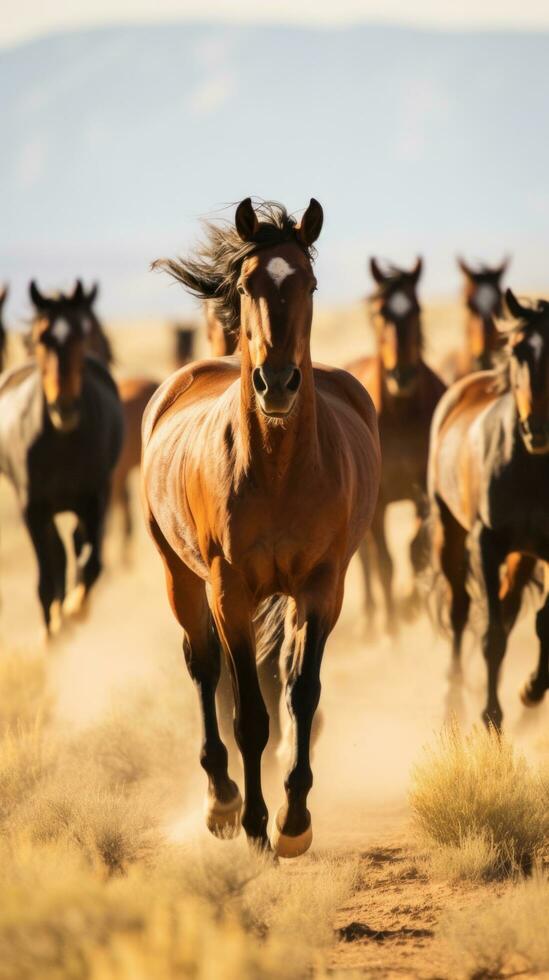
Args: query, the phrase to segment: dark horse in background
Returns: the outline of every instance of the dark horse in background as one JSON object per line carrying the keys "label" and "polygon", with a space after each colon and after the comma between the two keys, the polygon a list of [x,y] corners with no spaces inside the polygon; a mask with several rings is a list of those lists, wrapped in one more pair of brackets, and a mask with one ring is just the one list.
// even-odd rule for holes
{"label": "dark horse in background", "polygon": [[[35,359],[5,374],[0,381],[0,470],[12,481],[37,558],[39,570],[38,592],[48,633],[58,632],[64,614],[72,615],[82,611],[92,587],[101,572],[101,550],[105,512],[109,501],[112,474],[121,448],[123,421],[117,389],[107,369],[95,358],[85,354],[85,339],[78,306],[72,299],[43,297],[35,284],[30,284],[30,296],[37,312],[33,328]],[[78,521],[74,536],[76,563],[76,583],[73,590],[66,596],[66,552],[54,521],[55,515],[68,511],[74,513]]]}
{"label": "dark horse in background", "polygon": [[[473,579],[484,607],[482,648],[488,670],[487,698],[483,720],[499,729],[503,715],[498,698],[498,679],[509,636],[520,609],[522,592],[538,560],[549,563],[549,302],[541,301],[534,307],[523,306],[508,289],[507,304],[514,321],[507,334],[506,359],[499,369],[475,373],[452,386],[440,402],[433,421],[429,469],[429,490],[434,518],[434,560],[446,580],[449,592],[455,682],[460,675],[459,660],[463,635],[468,619],[471,600],[467,585]],[[539,704],[549,686],[549,604],[546,575],[545,600],[535,619],[539,648],[538,665],[521,694],[524,705]]]}
{"label": "dark horse in background", "polygon": [[9,286],[5,285],[0,288],[0,372],[4,370],[6,359],[6,352],[7,334],[4,322],[4,306],[9,290]]}
{"label": "dark horse in background", "polygon": [[[392,584],[393,563],[386,540],[385,519],[387,507],[394,502],[408,500],[413,502],[416,513],[416,527],[410,550],[412,566],[416,576],[426,566],[428,555],[423,524],[427,513],[426,488],[429,430],[434,410],[445,389],[444,384],[423,359],[423,338],[417,288],[422,269],[420,258],[410,272],[391,265],[384,271],[373,257],[369,266],[377,287],[370,299],[370,309],[377,342],[377,354],[353,363],[348,368],[363,384],[372,396],[378,413],[382,458],[382,472],[379,496],[370,535],[362,544],[359,551],[364,571],[366,591],[366,605],[369,627],[373,628],[375,608],[371,577],[371,567],[377,567],[384,598],[387,632],[395,633],[397,620]],[[418,606],[417,585],[404,606],[409,614]]]}
{"label": "dark horse in background", "polygon": [[[139,468],[141,456],[141,423],[144,409],[158,385],[157,381],[142,376],[116,379],[124,421],[124,434],[122,448],[112,479],[111,507],[121,509],[123,521],[123,550],[125,558],[129,557],[133,528],[130,483],[131,474]],[[111,343],[96,312],[96,304],[99,288],[97,282],[87,291],[80,280],[77,280],[73,293],[65,299],[71,303],[79,319],[87,353],[95,356],[110,372],[113,368],[115,360]]]}
{"label": "dark horse in background", "polygon": [[474,266],[469,265],[460,257],[457,262],[464,276],[464,289],[463,293],[466,310],[465,335],[465,345],[463,349],[453,352],[443,360],[440,369],[441,376],[449,384],[475,371],[487,370],[493,367],[502,347],[502,337],[496,326],[494,318],[501,316],[503,295],[502,282],[509,265],[509,258],[505,259],[499,266],[491,267],[481,264]]}

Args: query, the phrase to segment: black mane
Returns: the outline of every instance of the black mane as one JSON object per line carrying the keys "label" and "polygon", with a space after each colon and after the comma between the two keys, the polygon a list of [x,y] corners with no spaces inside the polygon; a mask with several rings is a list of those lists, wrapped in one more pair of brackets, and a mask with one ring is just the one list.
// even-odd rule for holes
{"label": "black mane", "polygon": [[203,300],[212,300],[215,315],[221,323],[225,332],[231,335],[238,335],[240,327],[240,302],[236,286],[243,261],[263,248],[290,242],[300,245],[312,261],[315,254],[314,249],[303,247],[296,235],[297,220],[279,203],[270,201],[261,201],[253,204],[260,224],[252,242],[243,241],[239,236],[233,222],[216,223],[204,221],[204,239],[198,244],[193,258],[159,259],[152,264],[152,268],[165,270],[178,281],[193,295]]}

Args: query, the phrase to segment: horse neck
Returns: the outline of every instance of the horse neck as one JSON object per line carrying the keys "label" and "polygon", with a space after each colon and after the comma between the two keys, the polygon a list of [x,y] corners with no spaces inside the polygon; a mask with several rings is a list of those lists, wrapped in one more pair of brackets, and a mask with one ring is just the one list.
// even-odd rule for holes
{"label": "horse neck", "polygon": [[[469,316],[468,325],[469,328],[466,333],[466,370],[470,371],[479,370],[478,364],[480,360],[480,370],[489,369],[492,365],[493,356],[497,349],[497,343],[493,343],[496,337],[492,335],[492,325],[489,318],[483,318],[471,312]],[[471,339],[470,326],[472,321],[478,317],[481,323],[485,332],[485,336],[491,338],[486,344],[482,355],[480,359],[475,357],[471,345]]]}
{"label": "horse neck", "polygon": [[290,417],[283,425],[269,422],[257,406],[252,383],[252,368],[247,350],[242,353],[240,385],[240,465],[243,472],[248,473],[252,471],[258,476],[262,474],[267,480],[276,482],[286,475],[298,457],[300,467],[317,459],[319,449],[317,425],[316,392],[312,364],[309,351],[301,365],[302,379],[297,404]]}

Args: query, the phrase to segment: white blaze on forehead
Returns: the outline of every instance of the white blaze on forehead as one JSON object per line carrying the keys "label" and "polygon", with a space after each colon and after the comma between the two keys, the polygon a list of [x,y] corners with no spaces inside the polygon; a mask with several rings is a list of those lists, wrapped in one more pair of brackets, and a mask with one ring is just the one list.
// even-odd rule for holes
{"label": "white blaze on forehead", "polygon": [[386,305],[387,312],[397,317],[404,317],[411,311],[412,303],[409,297],[402,291],[395,291],[389,298]]}
{"label": "white blaze on forehead", "polygon": [[266,269],[278,288],[287,277],[295,273],[296,270],[282,257],[273,257],[267,264]]}
{"label": "white blaze on forehead", "polygon": [[530,335],[528,339],[528,343],[533,351],[536,362],[539,362],[541,355],[543,347],[543,339],[541,335],[537,332]]}
{"label": "white blaze on forehead", "polygon": [[480,314],[487,316],[494,310],[498,299],[498,292],[495,286],[485,283],[479,286],[476,290],[474,297],[475,304]]}
{"label": "white blaze on forehead", "polygon": [[52,336],[55,337],[56,341],[61,345],[65,343],[71,331],[70,327],[66,320],[62,319],[58,319],[53,327],[51,331]]}

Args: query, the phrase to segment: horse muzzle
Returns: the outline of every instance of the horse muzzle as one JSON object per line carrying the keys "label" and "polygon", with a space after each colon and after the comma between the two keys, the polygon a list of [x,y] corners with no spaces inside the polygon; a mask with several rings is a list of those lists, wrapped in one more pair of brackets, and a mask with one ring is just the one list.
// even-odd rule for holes
{"label": "horse muzzle", "polygon": [[263,364],[252,371],[252,381],[257,401],[261,411],[264,415],[274,418],[283,418],[289,415],[293,409],[302,380],[301,370],[294,364],[288,364],[283,369],[277,370],[272,369],[269,365]]}
{"label": "horse muzzle", "polygon": [[528,418],[520,420],[520,430],[523,442],[528,453],[535,455],[544,455],[549,453],[549,421],[542,421],[537,419],[530,415]]}
{"label": "horse muzzle", "polygon": [[54,428],[58,431],[64,433],[69,433],[75,430],[78,426],[80,422],[81,413],[79,401],[73,401],[69,403],[64,403],[58,400],[52,403],[48,403],[47,409],[50,420]]}
{"label": "horse muzzle", "polygon": [[390,394],[396,397],[406,397],[413,394],[417,386],[418,378],[418,369],[416,365],[411,365],[401,366],[397,365],[394,369],[386,370],[386,381],[388,390]]}

